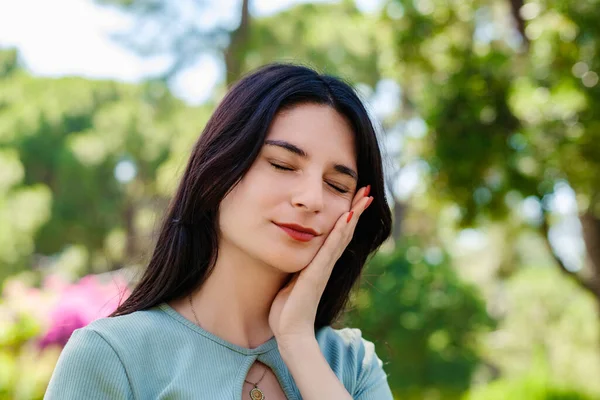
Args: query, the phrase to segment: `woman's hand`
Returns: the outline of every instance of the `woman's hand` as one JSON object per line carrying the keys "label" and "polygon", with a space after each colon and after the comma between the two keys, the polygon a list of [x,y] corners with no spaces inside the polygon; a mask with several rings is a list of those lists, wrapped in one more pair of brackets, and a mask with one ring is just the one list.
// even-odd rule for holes
{"label": "woman's hand", "polygon": [[357,192],[352,203],[351,211],[343,213],[311,262],[291,279],[289,283],[281,289],[275,298],[270,309],[269,324],[280,346],[286,343],[292,343],[305,339],[314,339],[314,324],[318,305],[335,264],[352,238],[358,220],[363,211],[367,208],[373,198],[368,196],[369,187],[364,187]]}

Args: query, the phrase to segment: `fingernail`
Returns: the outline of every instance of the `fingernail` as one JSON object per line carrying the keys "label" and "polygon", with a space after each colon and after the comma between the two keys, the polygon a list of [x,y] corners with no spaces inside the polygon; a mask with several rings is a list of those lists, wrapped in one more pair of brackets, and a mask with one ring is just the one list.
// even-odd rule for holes
{"label": "fingernail", "polygon": [[367,202],[365,208],[365,209],[369,207],[369,206],[373,200],[373,197],[370,197]]}
{"label": "fingernail", "polygon": [[350,212],[347,218],[347,223],[349,223],[353,215],[353,212],[355,211],[350,211]]}
{"label": "fingernail", "polygon": [[369,195],[371,186],[369,185],[367,185],[364,195],[364,197],[367,197]]}

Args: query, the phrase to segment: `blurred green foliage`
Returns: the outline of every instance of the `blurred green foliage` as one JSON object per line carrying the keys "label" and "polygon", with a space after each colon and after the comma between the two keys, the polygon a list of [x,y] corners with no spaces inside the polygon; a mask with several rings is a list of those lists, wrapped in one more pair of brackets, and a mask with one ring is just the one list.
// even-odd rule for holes
{"label": "blurred green foliage", "polygon": [[503,400],[508,398],[516,400],[590,400],[598,398],[589,393],[585,393],[578,389],[570,388],[568,386],[557,384],[550,376],[544,363],[538,361],[533,364],[532,369],[523,376],[516,379],[503,379],[492,383],[482,388],[478,388],[474,389],[463,397],[463,400]]}
{"label": "blurred green foliage", "polygon": [[437,393],[445,399],[456,399],[470,387],[472,374],[480,362],[479,347],[480,334],[490,331],[494,326],[494,321],[487,313],[484,300],[476,287],[461,280],[451,266],[448,256],[437,248],[422,248],[418,244],[408,241],[391,253],[379,252],[369,263],[364,274],[363,283],[352,299],[353,309],[344,321],[344,325],[361,327],[364,337],[377,338],[376,347],[383,361],[394,393],[403,399],[421,399],[424,392]]}
{"label": "blurred green foliage", "polygon": [[[600,29],[595,21],[600,17],[600,9],[594,1],[566,2],[562,1],[494,2],[470,1],[464,2],[430,1],[422,3],[394,0],[389,4],[402,10],[402,18],[388,14],[383,18],[391,27],[398,68],[389,67],[413,104],[430,128],[424,154],[431,168],[431,181],[440,195],[447,196],[461,206],[463,221],[469,222],[482,213],[488,216],[504,216],[507,211],[506,194],[516,192],[525,197],[532,195],[541,198],[552,191],[557,180],[567,180],[577,193],[581,212],[589,212],[600,218],[598,191],[600,186],[600,139],[597,132],[598,118],[596,110],[600,97],[597,76]],[[517,13],[525,22],[524,38],[514,31],[510,7],[515,4],[525,5]]]}
{"label": "blurred green foliage", "polygon": [[493,361],[507,381],[533,378],[527,374],[533,370],[542,375],[538,380],[543,379],[553,383],[547,387],[566,387],[570,385],[600,392],[600,382],[592,377],[600,375],[600,353],[596,351],[600,338],[600,324],[589,322],[595,315],[596,307],[593,296],[583,291],[573,282],[562,278],[560,272],[547,266],[531,266],[527,268],[522,268],[507,280],[501,298],[496,299],[496,306],[504,309],[496,315],[500,322],[493,334],[486,336],[479,355]]}
{"label": "blurred green foliage", "polygon": [[[0,227],[0,278],[38,263],[30,258],[34,255],[58,255],[72,245],[80,246],[83,260],[79,275],[92,271],[101,272],[137,262],[141,256],[140,242],[149,235],[152,227],[148,217],[167,197],[177,176],[177,170],[209,115],[207,109],[187,107],[173,97],[159,81],[137,86],[107,81],[93,81],[81,78],[44,79],[30,76],[24,71],[10,66],[14,61],[14,51],[3,52],[5,74],[0,77],[0,163],[3,172],[0,178],[0,197],[2,220]],[[127,168],[124,175],[118,168]]]}

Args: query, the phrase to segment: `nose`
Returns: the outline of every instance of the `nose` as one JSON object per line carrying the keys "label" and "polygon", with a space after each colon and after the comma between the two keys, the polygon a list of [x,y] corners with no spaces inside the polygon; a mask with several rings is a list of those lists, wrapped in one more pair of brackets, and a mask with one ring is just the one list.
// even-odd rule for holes
{"label": "nose", "polygon": [[301,207],[307,209],[307,211],[314,212],[322,210],[323,206],[323,182],[322,177],[313,175],[314,176],[305,176],[298,180],[298,185],[294,188],[294,192],[292,196],[292,203],[294,207]]}

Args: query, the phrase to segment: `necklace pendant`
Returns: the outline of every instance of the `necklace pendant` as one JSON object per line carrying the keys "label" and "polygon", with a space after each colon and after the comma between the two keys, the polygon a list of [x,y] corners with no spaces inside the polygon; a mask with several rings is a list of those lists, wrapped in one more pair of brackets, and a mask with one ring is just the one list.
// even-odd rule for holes
{"label": "necklace pendant", "polygon": [[250,396],[252,400],[265,400],[265,397],[262,391],[257,387],[254,387],[250,392]]}

